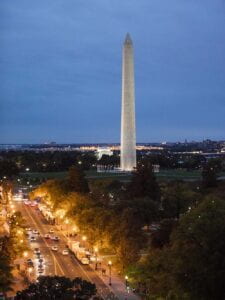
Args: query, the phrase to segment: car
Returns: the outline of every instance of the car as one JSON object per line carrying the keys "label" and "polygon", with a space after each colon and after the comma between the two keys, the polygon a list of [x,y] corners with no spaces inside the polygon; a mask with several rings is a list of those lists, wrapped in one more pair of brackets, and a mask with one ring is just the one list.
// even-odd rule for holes
{"label": "car", "polygon": [[43,258],[39,258],[38,261],[40,264],[44,262],[44,259]]}
{"label": "car", "polygon": [[31,242],[36,241],[36,237],[35,236],[31,236],[30,239]]}
{"label": "car", "polygon": [[44,273],[44,269],[38,269],[38,272],[39,274],[43,274]]}
{"label": "car", "polygon": [[54,236],[53,240],[55,241],[59,241],[59,237],[58,236]]}
{"label": "car", "polygon": [[50,234],[53,234],[54,232],[55,231],[51,228],[49,231]]}
{"label": "car", "polygon": [[26,230],[28,232],[32,231],[32,228],[28,227],[24,230]]}
{"label": "car", "polygon": [[40,253],[40,249],[38,248],[34,248],[34,253],[37,254],[35,253]]}
{"label": "car", "polygon": [[38,268],[40,269],[44,269],[44,265],[41,263],[39,263]]}
{"label": "car", "polygon": [[51,247],[52,251],[58,251],[58,247],[57,246],[53,246]]}
{"label": "car", "polygon": [[62,252],[63,255],[69,255],[69,251],[66,249],[65,248]]}
{"label": "car", "polygon": [[50,237],[50,235],[49,234],[45,234],[44,237],[44,238],[49,239]]}
{"label": "car", "polygon": [[34,229],[32,232],[35,234],[39,234],[38,230]]}
{"label": "car", "polygon": [[24,201],[25,206],[26,205],[30,205],[30,201],[26,201],[28,200]]}
{"label": "car", "polygon": [[89,265],[89,259],[85,257],[84,257],[82,258],[81,258],[80,262],[84,265]]}

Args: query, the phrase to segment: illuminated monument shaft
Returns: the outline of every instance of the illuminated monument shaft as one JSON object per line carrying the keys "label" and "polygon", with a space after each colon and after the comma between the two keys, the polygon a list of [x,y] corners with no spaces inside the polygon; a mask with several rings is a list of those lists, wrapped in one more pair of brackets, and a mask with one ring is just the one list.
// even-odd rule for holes
{"label": "illuminated monument shaft", "polygon": [[133,50],[133,46],[132,41],[128,33],[124,41],[123,52],[122,77],[122,103],[121,126],[121,146],[120,167],[122,170],[129,171],[133,170],[136,166],[136,139],[135,116],[135,100],[134,67]]}

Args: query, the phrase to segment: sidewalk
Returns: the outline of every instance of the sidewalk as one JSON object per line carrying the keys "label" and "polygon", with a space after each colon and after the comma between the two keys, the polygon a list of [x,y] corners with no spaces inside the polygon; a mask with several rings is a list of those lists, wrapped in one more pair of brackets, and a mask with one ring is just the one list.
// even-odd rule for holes
{"label": "sidewalk", "polygon": [[[112,293],[109,297],[105,298],[108,299],[129,300],[139,300],[142,298],[132,292],[126,285],[125,279],[123,279],[116,274],[116,270],[115,270],[112,265],[111,270],[111,285],[109,285],[110,276],[109,275],[109,269],[108,262],[105,261],[104,258],[99,255],[99,258],[101,258],[101,263],[102,264],[98,263],[98,267],[96,271],[95,268],[96,263],[92,262],[89,266],[102,280]],[[82,243],[80,236],[72,237],[68,237],[66,236],[66,232],[65,230],[61,230],[61,226],[60,225],[56,225],[57,228],[68,240],[79,241]],[[105,269],[105,273],[101,271]]]}
{"label": "sidewalk", "polygon": [[[111,274],[111,287],[109,284],[109,268],[107,264],[102,260],[101,265],[101,270],[99,267],[97,271],[95,271],[95,264],[90,264],[90,266],[98,275],[104,282],[109,288],[116,297],[120,300],[126,300],[124,299],[131,300],[140,300],[141,298],[130,291],[130,289],[126,287],[125,281],[124,279],[124,283],[121,278],[118,275],[117,276],[115,271],[112,267]],[[106,274],[104,275],[102,275],[102,267],[106,270]]]}

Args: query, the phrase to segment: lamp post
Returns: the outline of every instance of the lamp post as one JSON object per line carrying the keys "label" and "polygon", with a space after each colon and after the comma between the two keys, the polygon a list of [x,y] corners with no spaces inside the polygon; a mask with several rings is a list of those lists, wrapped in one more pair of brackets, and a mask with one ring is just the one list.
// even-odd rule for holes
{"label": "lamp post", "polygon": [[125,283],[127,289],[128,287],[128,276],[126,274],[125,279]]}
{"label": "lamp post", "polygon": [[84,235],[85,236],[82,236],[83,245],[85,248],[85,243],[87,239],[88,238]]}
{"label": "lamp post", "polygon": [[111,280],[111,272],[112,262],[110,261],[108,262],[109,272],[109,285],[111,286],[112,285]]}
{"label": "lamp post", "polygon": [[28,255],[28,252],[26,251],[25,252],[24,250],[23,255],[25,259]]}
{"label": "lamp post", "polygon": [[98,248],[96,247],[94,248],[95,256],[95,270],[97,270],[97,264],[98,266],[97,258]]}
{"label": "lamp post", "polygon": [[31,267],[29,267],[28,270],[29,281],[31,281],[31,275],[33,271],[33,268]]}

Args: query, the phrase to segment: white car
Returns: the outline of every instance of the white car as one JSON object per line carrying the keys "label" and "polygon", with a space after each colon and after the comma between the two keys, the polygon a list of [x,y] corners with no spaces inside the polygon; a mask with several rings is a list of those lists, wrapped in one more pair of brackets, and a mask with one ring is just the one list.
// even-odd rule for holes
{"label": "white car", "polygon": [[35,236],[31,236],[30,239],[31,243],[32,242],[37,240]]}
{"label": "white car", "polygon": [[34,229],[32,232],[35,234],[39,234],[38,230]]}
{"label": "white car", "polygon": [[69,251],[66,249],[62,251],[62,254],[65,255],[69,255]]}
{"label": "white car", "polygon": [[32,229],[30,228],[26,228],[27,233],[28,232],[32,231]]}
{"label": "white car", "polygon": [[51,229],[50,228],[49,233],[53,234],[55,232],[53,231],[55,230]]}
{"label": "white car", "polygon": [[53,246],[51,247],[52,251],[58,251],[58,247],[57,246]]}
{"label": "white car", "polygon": [[85,257],[84,257],[82,258],[81,258],[80,262],[84,265],[89,265],[89,259]]}

